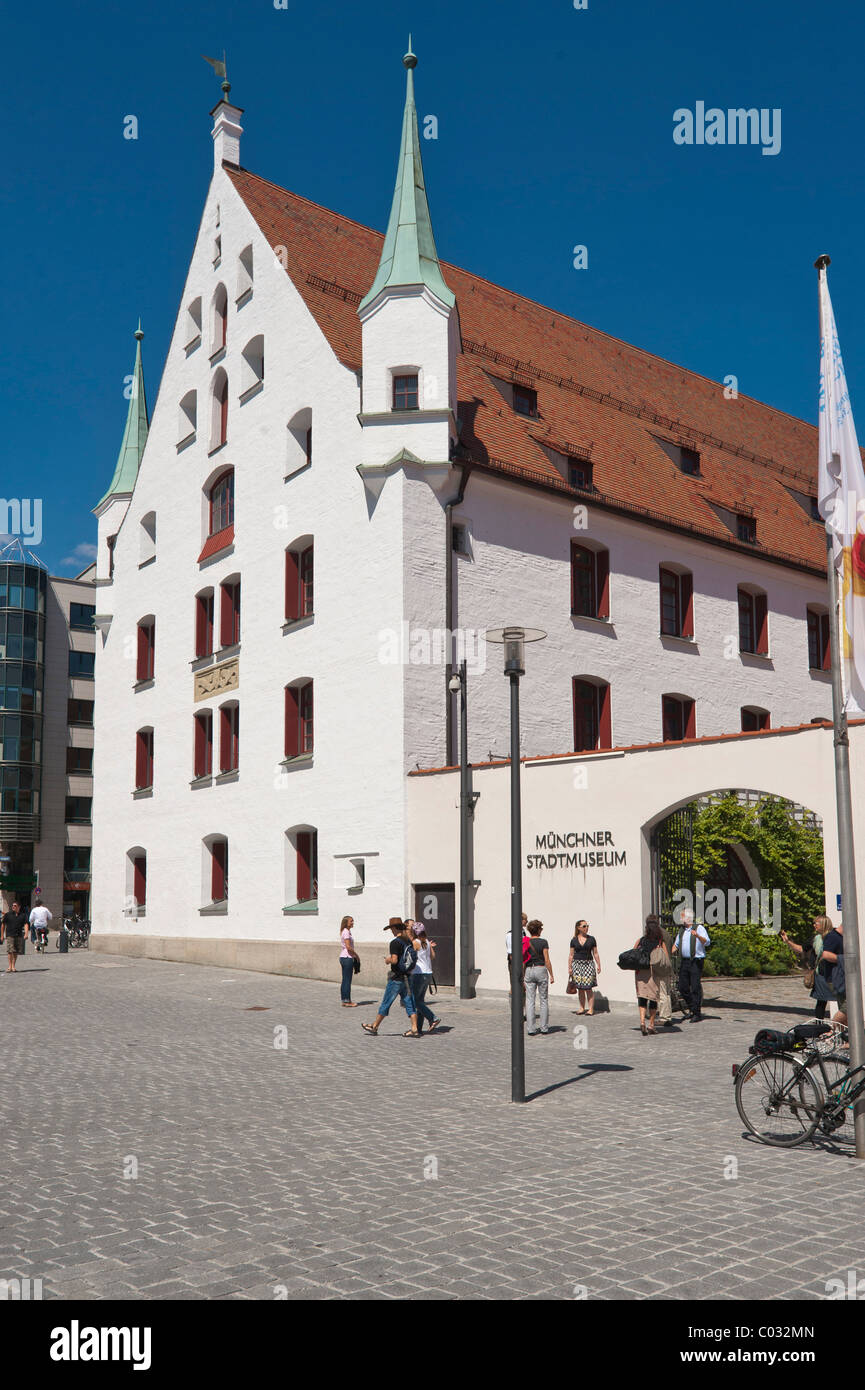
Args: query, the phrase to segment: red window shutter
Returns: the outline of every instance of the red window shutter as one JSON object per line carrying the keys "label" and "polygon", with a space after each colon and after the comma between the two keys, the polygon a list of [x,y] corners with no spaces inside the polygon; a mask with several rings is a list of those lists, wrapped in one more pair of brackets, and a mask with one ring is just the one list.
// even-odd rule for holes
{"label": "red window shutter", "polygon": [[222,647],[229,647],[239,642],[240,628],[240,586],[238,582],[222,585],[221,592],[220,640]]}
{"label": "red window shutter", "polygon": [[820,636],[822,645],[822,670],[829,670],[831,666],[830,621],[830,615],[824,614],[819,617]]}
{"label": "red window shutter", "polygon": [[136,789],[144,787],[146,783],[144,779],[145,775],[145,760],[146,756],[145,741],[145,736],[143,732],[139,731],[136,736],[136,759],[135,782]]}
{"label": "red window shutter", "polygon": [[141,624],[138,628],[137,667],[137,677],[139,681],[149,679],[153,676],[154,670],[155,635],[155,624]]}
{"label": "red window shutter", "polygon": [[285,758],[296,757],[300,751],[299,742],[299,720],[298,691],[296,687],[287,687],[285,691]]}
{"label": "red window shutter", "polygon": [[199,777],[210,775],[212,769],[212,718],[208,715],[195,715],[194,746],[194,776]]}
{"label": "red window shutter", "polygon": [[146,902],[146,856],[135,856],[133,863],[133,895],[138,908],[145,906]]}
{"label": "red window shutter", "polygon": [[597,552],[596,557],[596,571],[597,615],[599,619],[608,619],[610,614],[609,591],[609,551],[604,549]]}
{"label": "red window shutter", "polygon": [[314,554],[313,547],[309,546],[300,556],[300,601],[299,608],[301,616],[311,616],[314,611]]}
{"label": "red window shutter", "polygon": [[285,584],[285,615],[286,621],[293,621],[301,617],[301,601],[299,556],[297,552],[288,549],[286,553]]}
{"label": "red window shutter", "polygon": [[768,639],[768,615],[767,598],[765,594],[756,594],[754,602],[755,617],[754,621],[755,631],[755,650],[757,654],[768,655],[769,648]]}
{"label": "red window shutter", "polygon": [[212,654],[213,646],[213,600],[211,595],[198,595],[196,601],[196,657],[204,657]]}
{"label": "red window shutter", "polygon": [[692,739],[696,737],[695,726],[695,702],[687,699],[684,703],[684,737],[688,739]]}
{"label": "red window shutter", "polygon": [[304,902],[310,900],[312,880],[311,867],[312,848],[311,844],[312,838],[310,832],[299,832],[297,836],[297,902]]}
{"label": "red window shutter", "polygon": [[217,902],[224,900],[226,896],[227,845],[225,841],[215,841],[211,848],[212,870],[212,882],[211,887],[212,901]]}
{"label": "red window shutter", "polygon": [[220,710],[220,772],[230,771],[231,765],[230,759],[231,753],[231,724],[230,711],[227,707]]}
{"label": "red window shutter", "polygon": [[680,577],[682,624],[682,636],[691,639],[694,635],[693,604],[693,576],[689,573],[683,573]]}
{"label": "red window shutter", "polygon": [[230,766],[235,769],[239,767],[239,706],[234,706],[231,713],[231,744],[230,749],[232,761]]}
{"label": "red window shutter", "polygon": [[610,686],[606,684],[601,686],[598,693],[599,701],[599,748],[608,749],[612,747],[611,723],[611,709]]}

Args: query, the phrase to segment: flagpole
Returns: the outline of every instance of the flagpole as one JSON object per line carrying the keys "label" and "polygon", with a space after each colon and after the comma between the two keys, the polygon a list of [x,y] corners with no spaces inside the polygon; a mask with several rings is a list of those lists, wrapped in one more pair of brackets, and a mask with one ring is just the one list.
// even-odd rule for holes
{"label": "flagpole", "polygon": [[[847,718],[844,706],[839,623],[840,611],[832,529],[827,521],[826,531],[827,569],[830,609],[830,646],[832,685],[833,731],[837,824],[843,931],[843,948],[851,1070],[865,1065],[865,1028],[860,961],[857,896]],[[865,1097],[860,1097],[854,1104],[854,1129],[856,1157],[865,1160]],[[821,255],[814,264],[821,280],[830,261],[829,255]],[[823,330],[821,296],[821,341],[825,342]]]}

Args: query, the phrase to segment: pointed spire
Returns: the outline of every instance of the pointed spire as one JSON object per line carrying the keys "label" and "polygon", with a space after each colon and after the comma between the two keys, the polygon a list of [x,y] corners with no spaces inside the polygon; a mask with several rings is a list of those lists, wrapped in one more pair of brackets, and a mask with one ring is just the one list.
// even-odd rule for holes
{"label": "pointed spire", "polygon": [[454,306],[455,298],[443,278],[435,246],[423,174],[414,91],[413,72],[418,60],[412,51],[410,34],[408,51],[402,60],[407,72],[406,95],[398,169],[391,211],[379,265],[373,284],[359,306],[361,312],[385,287],[425,285],[448,307]]}
{"label": "pointed spire", "polygon": [[148,419],[141,354],[141,341],[144,337],[139,317],[138,326],[134,334],[136,341],[136,352],[126,424],[115,470],[108,490],[97,505],[101,505],[114,495],[130,495],[134,488],[148,432]]}

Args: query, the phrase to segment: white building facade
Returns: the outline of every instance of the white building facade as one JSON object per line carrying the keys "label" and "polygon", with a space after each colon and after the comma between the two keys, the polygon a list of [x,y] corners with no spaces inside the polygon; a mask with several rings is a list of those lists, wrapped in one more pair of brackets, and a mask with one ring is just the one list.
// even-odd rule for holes
{"label": "white building facade", "polygon": [[507,685],[477,636],[511,621],[545,629],[523,688],[523,749],[531,754],[585,751],[802,723],[830,716],[822,526],[811,517],[816,432],[753,401],[726,401],[722,389],[437,260],[423,182],[410,55],[397,184],[386,238],[251,175],[240,166],[241,111],[225,98],[214,111],[214,170],[152,419],[148,422],[139,343],[126,431],[112,484],[99,504],[93,886],[94,944],[110,949],[335,978],[339,921],[351,914],[358,939],[377,942],[389,916],[414,910],[414,891],[431,870],[420,862],[408,773],[455,763],[457,729],[447,633],[457,632],[468,663],[470,756],[477,763],[507,754]]}

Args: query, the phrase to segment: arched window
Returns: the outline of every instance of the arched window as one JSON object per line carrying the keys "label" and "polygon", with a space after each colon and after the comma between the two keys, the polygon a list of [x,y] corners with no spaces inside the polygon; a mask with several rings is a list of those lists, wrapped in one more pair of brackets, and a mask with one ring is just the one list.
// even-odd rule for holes
{"label": "arched window", "polygon": [[240,254],[238,259],[237,288],[236,300],[238,309],[251,298],[253,286],[253,248],[250,244]]}
{"label": "arched window", "polygon": [[610,685],[606,682],[590,675],[573,678],[574,751],[584,752],[612,748]]}
{"label": "arched window", "polygon": [[202,895],[203,909],[214,908],[226,909],[228,898],[228,883],[229,861],[227,836],[220,834],[206,836],[202,842]]}
{"label": "arched window", "polygon": [[739,652],[747,654],[768,655],[769,649],[767,596],[765,592],[751,585],[741,585],[737,590],[739,633]]}
{"label": "arched window", "polygon": [[312,412],[309,407],[297,412],[289,422],[287,434],[286,478],[312,465]]}
{"label": "arched window", "polygon": [[155,672],[155,618],[152,614],[140,620],[137,627],[137,669],[136,678],[138,682],[148,681],[154,678]]}
{"label": "arched window", "polygon": [[237,771],[239,767],[239,703],[235,700],[222,705],[219,710],[220,741],[219,764],[221,774]]}
{"label": "arched window", "polygon": [[257,335],[245,346],[242,356],[241,403],[245,402],[263,386],[264,370],[264,340],[263,335]]}
{"label": "arched window", "polygon": [[154,732],[152,727],[137,730],[136,734],[135,771],[135,790],[139,791],[152,788],[153,784],[154,762]]}
{"label": "arched window", "polygon": [[135,918],[144,916],[146,911],[147,861],[146,850],[139,845],[127,850],[126,859],[126,901],[125,914]]}
{"label": "arched window", "polygon": [[182,399],[179,404],[177,433],[178,437],[177,450],[182,450],[194,442],[196,437],[197,423],[197,394],[196,390],[190,390]]}
{"label": "arched window", "polygon": [[692,698],[677,694],[664,694],[662,698],[662,736],[664,742],[696,738],[695,715],[695,703]]}
{"label": "arched window", "polygon": [[314,750],[313,698],[313,681],[307,678],[299,678],[285,687],[285,758],[292,758],[312,755]]}
{"label": "arched window", "polygon": [[604,547],[582,544],[572,541],[571,546],[571,616],[608,620],[610,611],[609,594],[609,551]]}
{"label": "arched window", "polygon": [[313,540],[310,535],[300,538],[285,550],[285,622],[296,622],[303,618],[312,617],[314,610],[314,551]]}
{"label": "arched window", "polygon": [[203,512],[202,528],[205,539],[202,550],[198,557],[199,564],[231,546],[234,540],[234,469],[228,468],[211,475],[211,480],[205,484],[202,493]]}
{"label": "arched window", "polygon": [[156,511],[150,511],[141,517],[139,531],[139,550],[140,554],[139,567],[146,565],[156,558]]}
{"label": "arched window", "polygon": [[289,909],[295,908],[316,909],[318,896],[318,858],[317,829],[310,825],[296,825],[285,832],[285,885],[286,903]]}
{"label": "arched window", "polygon": [[195,659],[212,656],[214,648],[214,592],[212,587],[199,592],[195,598]]}
{"label": "arched window", "polygon": [[212,391],[212,412],[210,453],[224,445],[227,440],[228,406],[228,380],[225,371],[221,369],[214,376]]}
{"label": "arched window", "polygon": [[667,564],[659,567],[660,627],[660,635],[690,639],[694,637],[693,596],[693,577],[690,571],[679,565]]}
{"label": "arched window", "polygon": [[219,284],[213,294],[212,306],[211,357],[215,356],[225,348],[227,340],[227,292],[224,284]]}
{"label": "arched window", "polygon": [[770,728],[770,716],[768,711],[759,707],[751,706],[741,707],[741,728],[743,732],[766,730]]}

